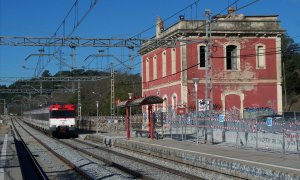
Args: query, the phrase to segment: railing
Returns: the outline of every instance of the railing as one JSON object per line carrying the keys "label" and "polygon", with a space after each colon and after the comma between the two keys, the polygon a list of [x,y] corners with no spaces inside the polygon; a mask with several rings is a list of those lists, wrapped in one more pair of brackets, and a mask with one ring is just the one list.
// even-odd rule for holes
{"label": "railing", "polygon": [[[156,112],[155,119],[155,130],[165,138],[170,138],[181,141],[197,142],[197,134],[201,144],[202,143],[211,142],[215,144],[227,146],[233,146],[237,148],[251,148],[259,150],[286,153],[300,154],[300,117],[298,116],[290,117],[283,121],[283,117],[277,116],[271,119],[269,118],[255,118],[251,119],[250,117],[243,119],[236,118],[232,112],[230,118],[225,118],[223,122],[220,118],[219,120],[218,114],[208,117],[200,113],[196,118],[193,113],[179,116],[172,112],[170,113],[164,113]],[[98,127],[100,132],[112,132],[119,133],[125,131],[125,117],[115,117],[112,121],[111,117],[100,117]],[[147,124],[145,118],[143,123],[143,115],[136,115],[131,117],[131,126],[132,132],[147,128]],[[95,132],[97,125],[96,117],[84,117],[82,127]],[[207,135],[211,132],[211,136]],[[292,113],[297,115],[299,113]]]}
{"label": "railing", "polygon": [[[200,116],[195,118],[191,112],[191,114],[182,116],[177,116],[173,114],[168,114],[164,124],[164,128],[163,130],[164,136],[182,141],[189,141],[196,142],[198,133],[201,143],[213,142],[212,143],[221,145],[232,146],[239,148],[253,148],[258,150],[271,151],[286,153],[300,154],[300,117],[296,116],[285,120],[279,116],[251,119],[245,119],[231,118],[219,119],[217,114],[210,117]],[[208,136],[209,132],[212,135]]]}

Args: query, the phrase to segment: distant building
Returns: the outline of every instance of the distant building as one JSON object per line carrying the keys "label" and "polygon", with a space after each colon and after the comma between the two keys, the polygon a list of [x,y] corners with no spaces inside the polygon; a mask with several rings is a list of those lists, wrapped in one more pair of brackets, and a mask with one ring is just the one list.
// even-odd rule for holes
{"label": "distant building", "polygon": [[[281,63],[281,37],[285,31],[280,27],[280,23],[275,15],[261,16],[254,16],[234,15],[234,9],[230,8],[228,15],[218,16],[211,25],[212,58],[213,66],[212,70],[213,98],[213,104],[214,110],[224,113],[234,110],[238,112],[239,116],[243,118],[245,109],[254,108],[271,108],[278,113],[282,113],[282,86]],[[173,48],[154,48],[149,46],[145,43],[139,51],[142,57],[142,96],[157,95],[161,97],[165,100],[163,104],[154,106],[154,110],[166,111],[180,107],[186,107],[187,112],[191,112],[195,110],[195,105],[194,86],[192,78],[200,78],[200,82],[198,88],[198,99],[205,100],[205,49],[206,43],[202,42],[187,44],[179,43]],[[163,38],[205,40],[205,20],[186,20],[181,17],[177,23],[164,30],[162,19],[158,18],[155,38]]]}

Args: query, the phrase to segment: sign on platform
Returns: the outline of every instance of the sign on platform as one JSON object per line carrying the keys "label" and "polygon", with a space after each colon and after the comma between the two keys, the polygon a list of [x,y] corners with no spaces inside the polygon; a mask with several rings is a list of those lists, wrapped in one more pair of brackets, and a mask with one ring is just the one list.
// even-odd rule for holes
{"label": "sign on platform", "polygon": [[266,122],[267,126],[272,126],[272,117],[267,117]]}
{"label": "sign on platform", "polygon": [[224,122],[225,116],[226,115],[220,114],[219,117],[219,122],[222,123]]}
{"label": "sign on platform", "polygon": [[[198,111],[202,111],[209,110],[209,101],[207,100],[205,105],[205,100],[201,99],[199,99],[198,102]],[[204,107],[207,106],[206,108]]]}
{"label": "sign on platform", "polygon": [[191,120],[190,121],[190,116],[187,116],[186,120],[186,124],[189,125]]}

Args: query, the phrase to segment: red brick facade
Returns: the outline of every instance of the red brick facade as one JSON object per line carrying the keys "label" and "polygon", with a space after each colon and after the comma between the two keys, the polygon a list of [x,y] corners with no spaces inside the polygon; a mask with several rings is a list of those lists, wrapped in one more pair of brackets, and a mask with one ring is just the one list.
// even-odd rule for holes
{"label": "red brick facade", "polygon": [[[281,36],[283,31],[280,27],[276,16],[238,16],[228,19],[224,16],[219,18],[212,26],[212,34],[211,38],[212,46],[212,59],[213,65],[212,69],[213,95],[213,100],[214,110],[220,111],[239,110],[241,118],[245,108],[253,108],[268,107],[273,109],[278,113],[282,113],[281,60]],[[202,63],[203,59],[205,43],[193,43],[189,44],[180,43],[174,48],[165,48],[147,49],[147,45],[139,52],[142,56],[142,96],[157,95],[165,99],[164,105],[155,106],[156,110],[160,110],[167,111],[167,107],[175,108],[179,106],[186,107],[188,111],[194,111],[195,107],[195,92],[192,78],[200,78],[200,82],[198,88],[198,99],[205,99],[205,64]],[[182,20],[165,31],[158,33],[156,38],[173,38],[205,40],[205,28],[202,26],[205,21],[192,21]],[[201,28],[195,29],[195,23],[198,23]]]}

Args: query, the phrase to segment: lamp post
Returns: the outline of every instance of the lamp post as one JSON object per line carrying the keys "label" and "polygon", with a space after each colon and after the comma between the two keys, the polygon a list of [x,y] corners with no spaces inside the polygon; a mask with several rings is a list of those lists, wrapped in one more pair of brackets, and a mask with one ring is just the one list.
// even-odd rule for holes
{"label": "lamp post", "polygon": [[[129,108],[129,119],[130,129],[130,133],[132,128],[131,122],[132,124],[131,117],[131,105]],[[130,101],[132,98],[133,93],[128,93],[129,99]]]}
{"label": "lamp post", "polygon": [[196,97],[195,104],[195,108],[196,122],[197,138],[197,144],[199,144],[199,130],[198,115],[198,86],[200,79],[201,78],[192,78],[193,82],[194,82],[195,94],[195,99]]}
{"label": "lamp post", "polygon": [[98,134],[99,128],[99,112],[98,114],[99,101],[96,101],[97,114],[96,125],[96,134]]}
{"label": "lamp post", "polygon": [[97,100],[96,102],[97,114],[96,131],[97,135],[99,132],[99,102],[102,101],[102,95],[99,93],[97,93],[93,91],[92,94],[95,95],[95,99],[100,99],[100,101]]}

